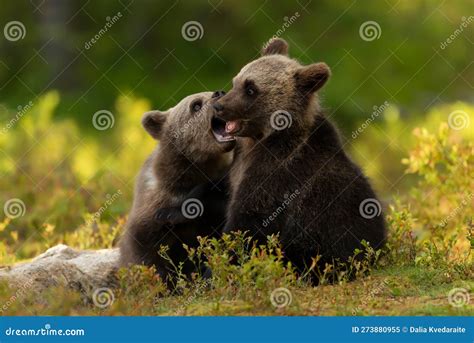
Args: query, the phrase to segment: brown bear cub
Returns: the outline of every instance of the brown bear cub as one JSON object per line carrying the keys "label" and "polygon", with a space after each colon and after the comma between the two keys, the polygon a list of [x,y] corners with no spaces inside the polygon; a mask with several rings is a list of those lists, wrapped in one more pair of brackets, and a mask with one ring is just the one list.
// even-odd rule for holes
{"label": "brown bear cub", "polygon": [[361,170],[344,152],[337,130],[322,113],[316,92],[325,84],[331,74],[327,64],[317,63],[305,66],[287,56],[288,46],[283,39],[274,39],[262,52],[263,56],[246,65],[233,80],[233,89],[214,103],[218,118],[227,122],[220,125],[219,132],[224,130],[226,135],[239,137],[230,174],[231,194],[228,207],[228,217],[224,232],[236,230],[248,231],[260,242],[264,242],[267,235],[279,233],[281,243],[286,258],[301,271],[312,264],[312,258],[321,255],[320,266],[337,261],[346,262],[356,248],[363,249],[362,240],[368,241],[373,248],[380,248],[386,237],[385,225],[379,202],[371,186]]}
{"label": "brown bear cub", "polygon": [[[197,236],[215,236],[220,234],[225,222],[225,210],[227,199],[227,191],[224,183],[215,181],[220,180],[228,173],[230,164],[229,151],[233,149],[235,143],[231,137],[223,139],[212,131],[214,110],[211,102],[225,93],[222,92],[203,92],[186,97],[179,104],[165,112],[153,111],[145,114],[142,121],[143,126],[152,137],[159,140],[159,144],[144,164],[138,177],[135,188],[134,201],[125,232],[120,242],[121,266],[135,264],[154,265],[159,273],[169,286],[173,286],[173,267],[183,263],[183,272],[187,275],[197,270],[187,258],[183,243],[191,247],[198,245]],[[157,253],[161,245],[170,247],[167,253],[172,260],[172,264]]]}

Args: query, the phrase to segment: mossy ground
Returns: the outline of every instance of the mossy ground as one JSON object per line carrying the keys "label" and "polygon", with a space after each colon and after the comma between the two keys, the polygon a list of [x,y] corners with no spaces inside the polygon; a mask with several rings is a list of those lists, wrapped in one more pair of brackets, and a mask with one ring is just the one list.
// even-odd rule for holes
{"label": "mossy ground", "polygon": [[[448,293],[454,288],[474,289],[474,280],[450,280],[445,271],[435,270],[427,271],[419,267],[400,268],[395,266],[379,270],[374,270],[371,275],[354,281],[335,285],[326,285],[315,287],[288,287],[292,300],[290,304],[282,308],[275,307],[270,300],[273,289],[257,290],[251,285],[241,291],[248,296],[223,294],[219,289],[196,289],[185,295],[154,296],[164,290],[159,286],[150,286],[144,293],[126,294],[120,290],[115,291],[114,300],[110,307],[102,309],[87,301],[80,293],[63,289],[51,289],[40,297],[33,295],[20,298],[12,304],[4,314],[9,315],[154,315],[175,316],[180,315],[203,316],[270,316],[274,315],[305,316],[351,316],[356,315],[403,316],[412,315],[455,316],[459,315],[470,316],[474,315],[474,305],[468,304],[458,307],[451,305],[448,299]],[[15,291],[3,285],[0,291],[0,303],[6,302]]]}
{"label": "mossy ground", "polygon": [[[380,253],[371,250],[371,257],[378,256],[375,265],[356,261],[350,263],[359,276],[353,281],[348,281],[342,271],[337,272],[339,280],[313,287],[296,276],[291,267],[283,265],[282,254],[274,236],[266,248],[247,251],[240,266],[229,263],[229,256],[245,243],[244,238],[232,237],[219,241],[204,240],[200,249],[190,251],[190,257],[196,260],[205,256],[214,274],[210,285],[201,279],[185,280],[178,275],[177,292],[169,292],[153,271],[139,267],[119,273],[117,286],[105,300],[109,306],[101,308],[91,300],[91,295],[63,288],[51,289],[41,295],[25,293],[15,298],[16,289],[0,283],[0,307],[3,315],[419,315],[473,315],[474,265],[474,139],[474,107],[459,102],[449,107],[434,108],[421,123],[410,123],[428,128],[415,129],[412,136],[406,136],[400,122],[386,122],[382,132],[377,126],[368,127],[363,137],[356,142],[356,150],[386,145],[387,134],[397,137],[396,154],[389,148],[369,165],[369,173],[377,182],[379,174],[389,175],[383,168],[393,165],[403,153],[405,173],[414,184],[389,198],[389,207],[386,211],[389,234],[387,245]],[[121,99],[116,107],[130,120],[117,125],[116,135],[109,138],[121,142],[120,148],[108,151],[96,141],[79,137],[72,122],[53,122],[52,113],[58,101],[57,94],[51,92],[40,100],[37,112],[21,121],[23,126],[0,137],[0,169],[4,177],[0,178],[2,205],[9,199],[20,199],[24,216],[0,220],[0,266],[27,260],[61,242],[78,249],[113,248],[124,225],[131,200],[134,176],[154,142],[145,139],[136,119],[150,107],[145,100]],[[471,124],[462,129],[454,129],[442,120],[449,111],[462,111]],[[278,302],[291,297],[291,302],[281,308],[272,304],[272,293],[281,288],[289,290]],[[25,154],[23,147],[24,142],[34,147]],[[23,156],[16,165],[9,156]],[[453,299],[452,293],[456,289],[461,290]],[[400,163],[398,167],[395,179],[399,178]],[[54,170],[45,176],[44,170]],[[321,274],[331,273],[331,268]]]}

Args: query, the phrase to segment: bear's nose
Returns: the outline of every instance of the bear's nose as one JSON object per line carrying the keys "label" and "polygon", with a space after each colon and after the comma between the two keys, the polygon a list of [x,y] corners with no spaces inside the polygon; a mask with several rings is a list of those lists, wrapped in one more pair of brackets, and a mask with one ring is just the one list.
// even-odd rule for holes
{"label": "bear's nose", "polygon": [[222,110],[224,109],[223,105],[218,102],[216,102],[213,104],[213,108],[218,112],[224,111]]}
{"label": "bear's nose", "polygon": [[212,96],[212,98],[217,98],[225,95],[226,93],[225,91],[219,90],[220,91],[215,91]]}

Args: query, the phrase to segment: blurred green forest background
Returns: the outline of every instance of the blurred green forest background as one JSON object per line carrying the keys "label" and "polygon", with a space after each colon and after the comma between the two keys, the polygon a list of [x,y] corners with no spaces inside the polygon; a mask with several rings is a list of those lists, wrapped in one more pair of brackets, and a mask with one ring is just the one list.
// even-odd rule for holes
{"label": "blurred green forest background", "polygon": [[[47,1],[19,1],[3,3],[0,18],[3,25],[12,20],[22,21],[27,31],[24,39],[15,42],[0,40],[1,61],[0,65],[1,101],[13,107],[21,105],[51,89],[60,90],[62,99],[56,115],[60,117],[72,117],[86,128],[90,128],[90,117],[96,110],[113,107],[117,96],[132,93],[151,99],[154,107],[164,108],[172,106],[185,95],[203,90],[229,89],[232,76],[245,64],[256,56],[264,42],[277,33],[296,12],[300,16],[280,35],[291,44],[291,55],[305,63],[325,60],[333,69],[333,78],[324,92],[326,107],[337,110],[336,120],[348,130],[372,111],[372,107],[387,101],[394,103],[412,116],[437,103],[459,100],[473,100],[472,83],[474,72],[472,61],[473,23],[444,50],[440,46],[474,10],[471,1],[330,1],[147,1],[143,0],[91,2],[51,0]],[[201,39],[190,42],[183,39],[181,29],[188,20],[201,22],[204,31]],[[359,35],[359,28],[365,21],[376,21],[381,27],[380,39],[365,42]],[[84,45],[119,11],[123,16],[88,50]]]}
{"label": "blurred green forest background", "polygon": [[[422,126],[434,130],[453,113],[460,113],[465,125],[453,134],[466,139],[473,139],[474,66],[473,61],[473,2],[468,0],[446,1],[413,0],[409,1],[253,1],[247,0],[211,1],[102,1],[20,0],[1,3],[0,22],[3,34],[0,38],[0,204],[12,199],[21,199],[20,216],[5,216],[0,226],[4,247],[0,252],[6,262],[13,252],[19,257],[31,257],[53,242],[62,240],[56,233],[72,233],[86,248],[93,235],[115,236],[122,226],[131,203],[134,177],[155,143],[139,125],[142,113],[152,108],[167,109],[187,95],[205,90],[229,89],[232,78],[244,64],[258,56],[261,47],[271,36],[278,35],[290,42],[290,55],[305,64],[324,60],[332,69],[332,78],[322,91],[323,105],[344,134],[347,149],[367,172],[385,201],[405,191],[414,181],[400,162],[417,140],[411,133],[415,127]],[[99,131],[93,124],[93,116],[99,111],[111,112],[113,125]],[[197,39],[186,39],[182,28],[191,21],[198,22],[202,28]],[[73,231],[80,225],[90,225],[96,213],[104,223],[103,229]],[[361,28],[366,22],[376,22],[376,38],[364,39]],[[13,21],[20,22],[20,38],[7,39],[7,26]]]}

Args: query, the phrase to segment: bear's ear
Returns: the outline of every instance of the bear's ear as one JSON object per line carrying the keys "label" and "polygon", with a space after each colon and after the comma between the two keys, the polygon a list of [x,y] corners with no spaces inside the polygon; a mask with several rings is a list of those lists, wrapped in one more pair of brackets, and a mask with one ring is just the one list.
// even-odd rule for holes
{"label": "bear's ear", "polygon": [[330,69],[325,63],[321,62],[302,67],[295,73],[295,77],[296,85],[301,92],[305,95],[308,95],[313,93],[322,87],[330,77]]}
{"label": "bear's ear", "polygon": [[279,54],[287,56],[288,54],[288,45],[286,41],[280,38],[272,38],[263,47],[261,52],[262,56]]}
{"label": "bear's ear", "polygon": [[157,110],[155,111],[150,111],[145,113],[142,118],[142,124],[146,131],[155,139],[159,139],[163,126],[166,121],[166,117],[167,117],[166,113]]}

